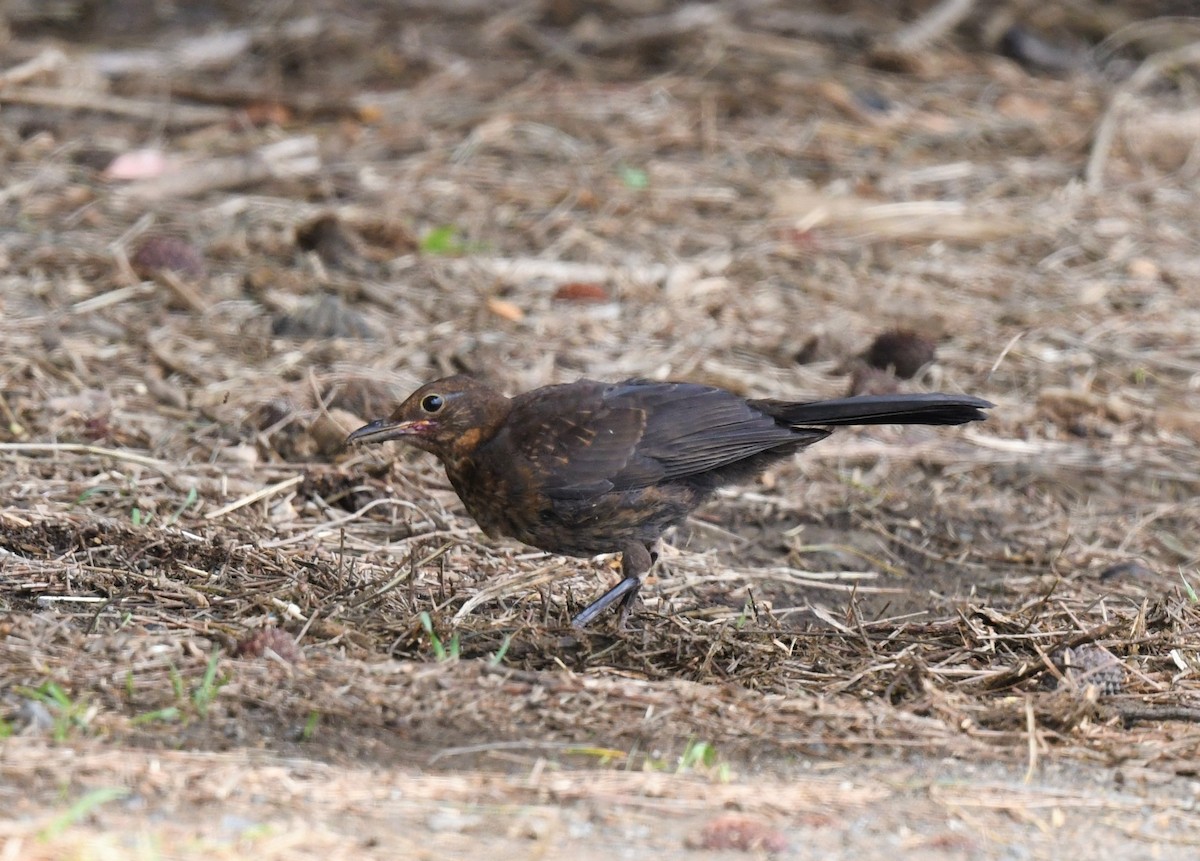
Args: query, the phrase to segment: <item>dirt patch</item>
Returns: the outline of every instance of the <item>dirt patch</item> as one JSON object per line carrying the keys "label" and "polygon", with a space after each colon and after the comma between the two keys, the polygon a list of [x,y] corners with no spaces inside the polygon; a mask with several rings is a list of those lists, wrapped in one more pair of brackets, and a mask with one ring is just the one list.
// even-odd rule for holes
{"label": "dirt patch", "polygon": [[[241,14],[210,3],[173,15],[132,2],[7,8],[0,158],[4,159],[0,363],[0,793],[12,816],[0,829],[4,857],[135,855],[280,858],[562,854],[803,853],[851,857],[1058,857],[1069,852],[1193,857],[1200,631],[1194,527],[1200,517],[1200,307],[1194,239],[1194,62],[1137,3],[973,10],[958,23],[872,4],[531,4],[311,4]],[[972,392],[998,404],[982,426],[840,431],[749,485],[725,490],[666,543],[631,631],[570,629],[569,617],[617,578],[613,560],[560,559],[482,537],[429,457],[404,450],[346,451],[343,436],[427,379],[470,370],[509,392],[579,378],[671,377],[719,384],[753,397],[832,397],[863,386]],[[878,334],[913,329],[936,354],[911,380],[861,369]]]}

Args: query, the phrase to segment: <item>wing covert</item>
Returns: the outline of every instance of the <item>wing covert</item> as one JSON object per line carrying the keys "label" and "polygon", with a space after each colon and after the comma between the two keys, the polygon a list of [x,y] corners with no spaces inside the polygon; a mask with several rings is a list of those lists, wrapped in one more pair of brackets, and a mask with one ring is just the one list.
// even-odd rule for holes
{"label": "wing covert", "polygon": [[547,495],[558,498],[576,498],[613,490],[629,490],[715,470],[778,447],[808,443],[825,434],[813,431],[810,437],[781,424],[731,392],[697,384],[632,380],[612,385],[584,380],[538,391],[536,397],[519,397],[510,416],[509,438],[520,442],[520,455],[532,463]]}

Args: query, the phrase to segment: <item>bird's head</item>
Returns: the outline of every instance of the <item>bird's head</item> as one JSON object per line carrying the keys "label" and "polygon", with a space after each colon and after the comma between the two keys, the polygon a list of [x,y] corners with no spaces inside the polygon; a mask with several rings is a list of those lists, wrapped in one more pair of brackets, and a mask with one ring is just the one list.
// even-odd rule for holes
{"label": "bird's head", "polygon": [[434,454],[444,460],[467,456],[482,442],[490,437],[507,416],[511,403],[509,398],[469,376],[456,375],[425,384],[401,403],[388,418],[374,421],[352,432],[346,442],[381,442],[389,440],[400,440]]}

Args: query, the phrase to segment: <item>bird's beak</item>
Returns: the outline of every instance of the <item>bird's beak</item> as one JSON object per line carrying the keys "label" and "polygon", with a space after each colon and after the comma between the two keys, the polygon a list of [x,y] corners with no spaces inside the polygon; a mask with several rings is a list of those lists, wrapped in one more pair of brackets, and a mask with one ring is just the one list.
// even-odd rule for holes
{"label": "bird's beak", "polygon": [[394,422],[388,419],[381,419],[372,422],[352,432],[346,439],[347,444],[357,442],[381,442],[420,434],[429,428],[431,424],[429,421],[421,420]]}

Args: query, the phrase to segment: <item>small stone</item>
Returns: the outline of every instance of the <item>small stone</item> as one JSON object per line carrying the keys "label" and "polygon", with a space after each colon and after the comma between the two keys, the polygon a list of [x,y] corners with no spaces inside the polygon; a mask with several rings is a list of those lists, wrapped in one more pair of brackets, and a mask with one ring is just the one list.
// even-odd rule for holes
{"label": "small stone", "polygon": [[891,370],[899,379],[911,379],[926,365],[934,361],[937,349],[931,340],[911,330],[903,329],[895,329],[879,335],[863,355],[868,365],[881,370]]}
{"label": "small stone", "polygon": [[1101,696],[1110,696],[1119,694],[1123,688],[1125,671],[1119,659],[1108,650],[1094,643],[1061,649],[1053,655],[1053,660],[1068,682],[1081,689],[1094,685]]}
{"label": "small stone", "polygon": [[296,230],[296,243],[301,250],[315,252],[327,266],[361,273],[363,265],[363,242],[357,234],[334,215],[327,214],[320,216],[305,224],[298,226]]}
{"label": "small stone", "polygon": [[198,280],[207,276],[207,266],[202,252],[193,244],[182,238],[162,235],[154,235],[144,238],[130,258],[130,265],[140,277],[149,278],[162,271],[167,271],[192,280]]}
{"label": "small stone", "polygon": [[731,851],[781,853],[788,849],[788,841],[785,835],[762,820],[747,815],[730,813],[718,816],[706,824],[699,835],[689,838],[687,844],[689,848],[711,851]]}
{"label": "small stone", "polygon": [[304,661],[303,655],[294,638],[287,632],[278,628],[271,627],[261,629],[239,641],[234,652],[235,656],[251,658],[264,656],[268,650],[289,664],[296,664]]}

